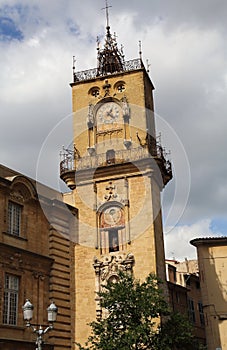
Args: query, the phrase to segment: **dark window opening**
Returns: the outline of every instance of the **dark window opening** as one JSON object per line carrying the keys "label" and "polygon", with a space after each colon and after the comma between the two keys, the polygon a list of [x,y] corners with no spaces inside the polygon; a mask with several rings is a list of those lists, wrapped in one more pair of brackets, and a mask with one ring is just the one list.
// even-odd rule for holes
{"label": "dark window opening", "polygon": [[120,84],[117,88],[119,92],[123,92],[125,89],[125,88],[124,84]]}
{"label": "dark window opening", "polygon": [[109,252],[114,252],[119,251],[119,245],[118,230],[116,229],[111,229],[109,232]]}
{"label": "dark window opening", "polygon": [[107,164],[114,164],[115,162],[115,151],[113,150],[108,150],[106,153],[106,160]]}
{"label": "dark window opening", "polygon": [[98,89],[94,89],[92,92],[92,96],[97,97],[99,96],[99,90]]}
{"label": "dark window opening", "polygon": [[191,323],[195,323],[196,322],[195,313],[194,302],[191,298],[190,300],[189,298],[188,303],[189,318],[191,322]]}
{"label": "dark window opening", "polygon": [[196,284],[196,289],[200,289],[200,282],[197,281]]}
{"label": "dark window opening", "polygon": [[186,285],[189,286],[190,286],[191,282],[190,279],[190,275],[186,274],[187,275],[184,275]]}
{"label": "dark window opening", "polygon": [[200,319],[200,323],[203,327],[205,325],[205,321],[204,317],[203,308],[202,302],[198,302],[198,307]]}

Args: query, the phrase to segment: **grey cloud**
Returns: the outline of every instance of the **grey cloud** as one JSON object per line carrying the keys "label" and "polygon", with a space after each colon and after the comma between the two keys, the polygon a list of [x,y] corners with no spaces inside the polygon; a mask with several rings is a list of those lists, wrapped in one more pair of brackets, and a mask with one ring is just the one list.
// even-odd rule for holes
{"label": "grey cloud", "polygon": [[[227,74],[226,59],[226,2],[209,0],[189,1],[176,0],[168,1],[129,1],[111,0],[110,19],[112,33],[117,30],[118,42],[124,44],[127,58],[138,58],[138,40],[142,40],[144,62],[148,56],[151,64],[150,74],[156,88],[154,93],[156,112],[169,123],[183,144],[189,160],[191,175],[191,185],[189,201],[180,221],[182,225],[219,214],[225,217],[226,171],[226,158],[227,140],[225,135],[227,127],[226,112],[226,78]],[[29,16],[21,23],[19,17],[13,19],[19,22],[25,36],[23,43],[14,43],[10,46],[0,46],[2,54],[0,58],[1,69],[0,76],[1,132],[1,162],[17,170],[34,176],[39,152],[47,135],[61,119],[71,112],[71,92],[69,84],[72,78],[72,55],[77,56],[76,69],[81,70],[96,67],[96,35],[104,36],[105,30],[105,13],[101,10],[105,5],[103,0],[94,1],[88,0],[84,3],[77,1],[34,1],[32,8],[29,0],[21,0],[22,5],[29,7]],[[60,145],[64,143],[59,133],[59,143],[50,145],[49,153],[50,161],[44,159],[46,169],[50,167],[58,169]],[[173,200],[175,185],[183,178],[177,179],[178,174],[164,193],[164,214],[166,216]],[[55,186],[57,179],[52,180],[53,173],[47,171],[42,176],[43,181]],[[167,149],[171,148],[167,135],[163,132],[163,143]],[[175,204],[177,210],[183,207],[183,200],[180,196]],[[76,36],[69,32],[69,28],[76,28]],[[11,4],[19,3],[15,0]]]}

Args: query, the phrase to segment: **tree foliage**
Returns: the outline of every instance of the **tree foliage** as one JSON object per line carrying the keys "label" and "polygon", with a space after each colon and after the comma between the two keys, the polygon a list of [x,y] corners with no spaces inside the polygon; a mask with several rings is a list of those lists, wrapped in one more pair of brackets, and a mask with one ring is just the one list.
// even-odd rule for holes
{"label": "tree foliage", "polygon": [[[180,348],[181,350],[188,349],[188,345],[192,345],[192,330],[190,324],[186,318],[179,314],[171,314],[166,301],[160,287],[160,282],[154,275],[150,274],[143,284],[136,280],[129,274],[120,273],[118,283],[108,282],[103,289],[103,292],[99,293],[102,308],[106,311],[107,316],[95,321],[90,324],[92,333],[84,347],[78,344],[80,350],[85,350],[89,349],[96,350],[111,350],[115,349],[122,350],[162,350],[160,349],[170,350]],[[160,324],[160,317],[167,320]]]}
{"label": "tree foliage", "polygon": [[[168,319],[159,327],[156,348],[161,350],[164,349],[182,349],[180,350],[192,349],[192,342],[195,343],[195,339],[193,339],[192,332],[192,326],[189,322],[187,317],[179,313],[170,313]],[[196,344],[193,349],[197,349]]]}

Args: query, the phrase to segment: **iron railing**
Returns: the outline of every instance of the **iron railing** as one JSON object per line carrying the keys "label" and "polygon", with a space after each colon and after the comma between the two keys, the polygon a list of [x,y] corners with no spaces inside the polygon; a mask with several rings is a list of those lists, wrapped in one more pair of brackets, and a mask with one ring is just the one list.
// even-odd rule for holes
{"label": "iron railing", "polygon": [[114,164],[119,164],[138,161],[139,160],[149,158],[154,159],[161,161],[164,166],[167,173],[169,174],[172,172],[170,160],[166,160],[164,152],[162,148],[157,147],[157,155],[153,156],[152,157],[147,148],[137,147],[139,148],[134,148],[125,150],[121,150],[115,151],[113,159],[108,159],[106,153],[92,155],[88,156],[80,157],[76,152],[69,150],[63,148],[63,150],[60,154],[61,159],[60,166],[60,175],[70,171],[75,171],[95,168],[103,166],[110,166]]}
{"label": "iron railing", "polygon": [[[100,73],[98,68],[94,68],[92,69],[86,70],[78,72],[74,72],[74,82],[77,82],[84,81],[96,78],[100,76],[102,76],[102,74]],[[110,74],[117,74],[120,72],[124,72],[141,69],[142,68],[144,67],[141,59],[137,58],[139,59],[128,60],[130,61],[125,61],[121,71],[118,71]]]}

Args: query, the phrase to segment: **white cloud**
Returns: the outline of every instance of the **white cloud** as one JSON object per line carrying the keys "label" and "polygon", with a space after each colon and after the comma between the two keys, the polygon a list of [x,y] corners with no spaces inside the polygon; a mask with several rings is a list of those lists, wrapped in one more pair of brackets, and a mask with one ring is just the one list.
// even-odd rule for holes
{"label": "white cloud", "polygon": [[[168,186],[164,193],[169,209],[174,202],[174,210],[168,219],[167,225],[179,225],[166,235],[168,255],[178,244],[177,238],[182,244],[180,250],[183,258],[194,249],[188,243],[193,235],[212,234],[209,228],[210,221],[203,218],[221,216],[226,217],[227,162],[225,160],[227,119],[226,94],[227,61],[226,38],[227,27],[226,16],[226,1],[201,0],[197,2],[183,2],[179,0],[150,2],[146,0],[136,1],[124,1],[116,0],[111,4],[110,15],[111,32],[116,31],[119,44],[123,43],[126,59],[138,57],[138,41],[142,40],[144,63],[148,57],[151,65],[150,74],[156,88],[154,95],[156,112],[169,123],[186,150],[190,166],[185,161],[182,165],[180,148],[174,146],[165,129],[162,132],[163,145],[172,150],[176,178]],[[0,43],[0,97],[1,119],[0,162],[10,167],[34,177],[39,152],[46,137],[54,129],[58,122],[71,112],[71,91],[69,84],[72,79],[72,55],[76,56],[76,70],[83,70],[96,67],[96,35],[104,36],[105,27],[105,12],[100,9],[106,5],[103,0],[81,2],[72,0],[38,1],[20,0],[0,0],[0,10],[4,8],[3,14],[9,16],[23,34],[24,40]],[[53,162],[55,151],[57,163],[60,149],[50,148],[50,158]],[[50,178],[45,182],[52,186],[53,182]],[[181,189],[174,198],[176,188]],[[189,188],[189,202],[186,201]],[[187,227],[188,222],[196,224]],[[164,207],[164,213],[169,216]],[[191,184],[189,179],[191,172]]]}
{"label": "white cloud", "polygon": [[166,227],[165,230],[167,232],[165,235],[165,250],[167,259],[175,259],[181,261],[186,258],[191,259],[196,259],[197,257],[196,248],[190,244],[190,240],[197,238],[211,237],[218,236],[222,236],[222,234],[217,232],[213,234],[211,227],[211,219],[205,219],[194,223],[190,225],[186,225],[171,227]]}

